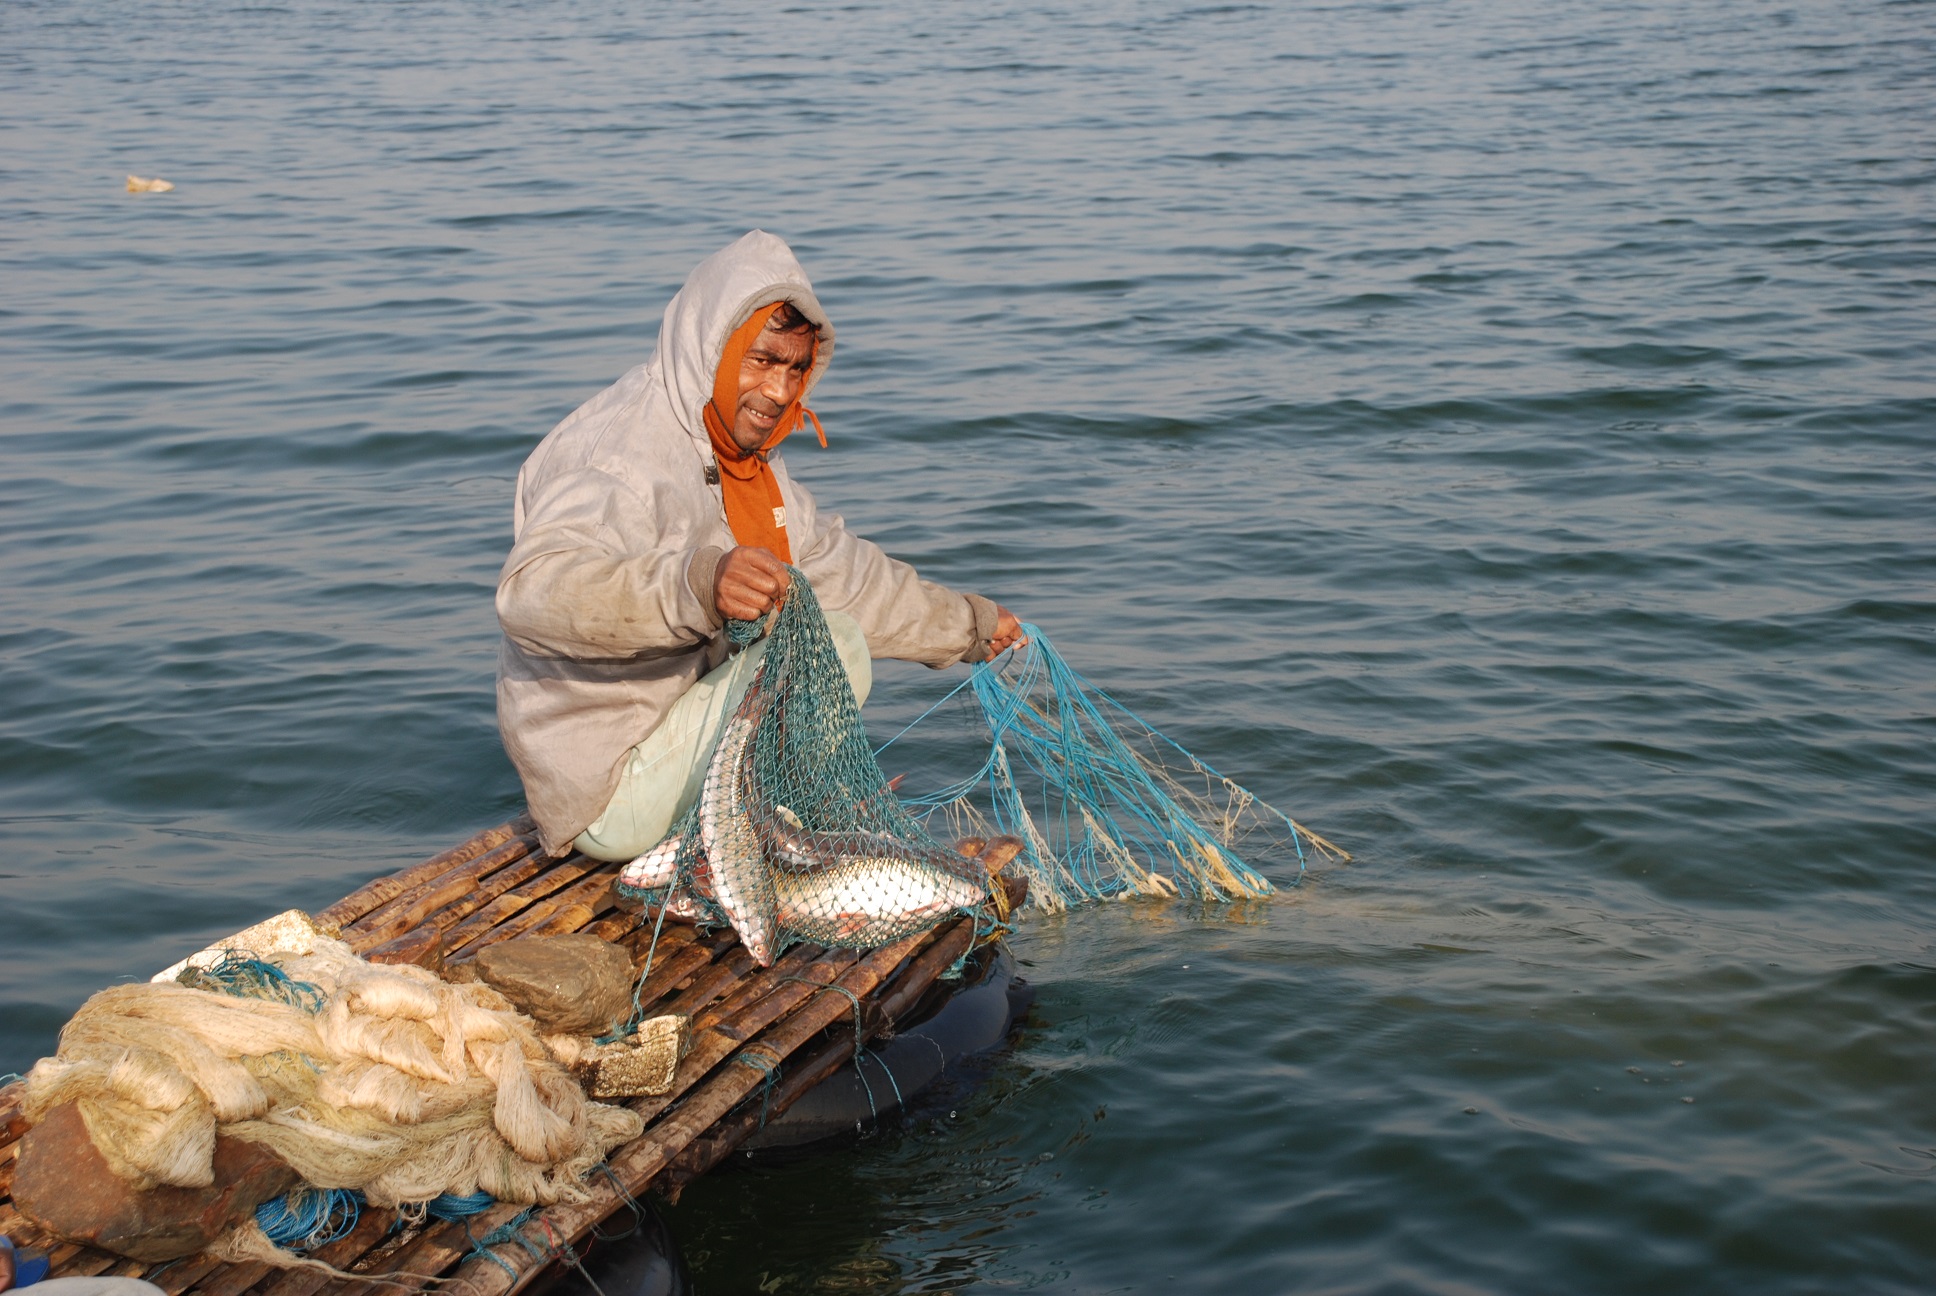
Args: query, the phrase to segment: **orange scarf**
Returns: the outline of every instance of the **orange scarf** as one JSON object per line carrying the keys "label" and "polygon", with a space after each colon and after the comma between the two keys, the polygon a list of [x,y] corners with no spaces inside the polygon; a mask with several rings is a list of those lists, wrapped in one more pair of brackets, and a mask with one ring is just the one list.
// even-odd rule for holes
{"label": "orange scarf", "polygon": [[720,471],[720,482],[727,520],[738,544],[765,548],[789,564],[793,560],[785,525],[785,508],[777,479],[768,461],[768,454],[806,419],[812,419],[822,447],[828,444],[817,417],[797,399],[783,411],[774,431],[755,452],[742,451],[732,437],[725,411],[737,412],[740,396],[740,374],[746,355],[781,303],[776,302],[760,308],[728,338],[715,376],[714,395],[702,412]]}

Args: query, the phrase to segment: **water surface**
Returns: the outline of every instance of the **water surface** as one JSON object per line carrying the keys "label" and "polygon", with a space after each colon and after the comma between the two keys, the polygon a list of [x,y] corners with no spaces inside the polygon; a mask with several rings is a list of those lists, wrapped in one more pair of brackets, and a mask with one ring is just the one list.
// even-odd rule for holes
{"label": "water surface", "polygon": [[[554,421],[649,352],[663,304],[698,258],[755,225],[792,241],[840,327],[840,353],[816,403],[834,444],[790,453],[824,503],[933,577],[993,594],[1048,629],[1076,665],[1185,744],[1355,852],[1273,903],[1229,911],[1111,906],[1024,923],[1015,941],[1042,993],[1017,1047],[917,1119],[823,1159],[703,1180],[674,1212],[707,1291],[1913,1291],[1928,1285],[1934,1172],[1936,544],[1932,544],[1932,7],[1925,3],[1054,5],[14,4],[0,11],[0,560],[1,1069],[25,1070],[84,996],[291,904],[312,907],[516,811],[522,795],[494,735],[492,596],[517,464]],[[953,682],[917,668],[884,668],[869,722],[892,733]],[[170,195],[122,193],[126,172],[174,180]]]}

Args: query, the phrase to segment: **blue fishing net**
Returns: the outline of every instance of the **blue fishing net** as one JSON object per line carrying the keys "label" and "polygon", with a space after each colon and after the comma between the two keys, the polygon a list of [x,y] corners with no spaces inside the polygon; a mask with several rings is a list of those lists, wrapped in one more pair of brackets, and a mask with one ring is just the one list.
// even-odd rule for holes
{"label": "blue fishing net", "polygon": [[1261,899],[1274,893],[1274,884],[1258,867],[1266,863],[1296,879],[1304,870],[1307,854],[1340,861],[1350,856],[1171,740],[1070,666],[1040,627],[1027,623],[1024,644],[997,663],[977,665],[967,682],[991,738],[979,770],[935,791],[909,798],[909,808],[962,832],[1014,834],[1026,843],[1019,863],[1035,905],[1050,911],[1097,899],[1180,896],[1215,902]]}

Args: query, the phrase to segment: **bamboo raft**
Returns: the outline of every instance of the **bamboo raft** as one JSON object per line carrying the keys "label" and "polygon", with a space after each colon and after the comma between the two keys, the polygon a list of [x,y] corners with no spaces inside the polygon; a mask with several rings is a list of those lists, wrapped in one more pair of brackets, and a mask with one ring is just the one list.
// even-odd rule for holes
{"label": "bamboo raft", "polygon": [[[521,816],[400,872],[371,881],[315,916],[367,959],[432,965],[469,958],[486,945],[519,936],[590,932],[630,950],[637,974],[651,949],[651,969],[638,995],[646,1016],[675,1012],[691,1018],[692,1044],[667,1094],[628,1102],[647,1121],[642,1136],[610,1153],[607,1173],[588,1179],[592,1200],[537,1210],[517,1231],[521,1237],[483,1249],[474,1243],[517,1218],[526,1208],[502,1202],[465,1222],[425,1221],[398,1229],[395,1212],[367,1209],[351,1233],[312,1252],[312,1257],[359,1276],[349,1284],[318,1271],[222,1262],[199,1255],[157,1266],[46,1236],[14,1208],[12,1190],[17,1142],[26,1129],[20,1081],[0,1089],[0,1234],[49,1251],[52,1277],[109,1275],[145,1278],[172,1296],[307,1296],[328,1287],[344,1296],[375,1296],[422,1288],[431,1278],[455,1278],[475,1296],[508,1296],[570,1259],[594,1228],[650,1189],[674,1199],[690,1181],[720,1163],[758,1129],[856,1056],[857,1048],[931,1006],[942,974],[976,949],[975,923],[964,917],[867,953],[799,944],[762,970],[730,931],[704,932],[670,921],[655,935],[636,909],[620,909],[611,887],[620,867],[573,853],[554,859],[544,854],[530,819]],[[1012,908],[1021,899],[1018,881],[1005,880]]]}

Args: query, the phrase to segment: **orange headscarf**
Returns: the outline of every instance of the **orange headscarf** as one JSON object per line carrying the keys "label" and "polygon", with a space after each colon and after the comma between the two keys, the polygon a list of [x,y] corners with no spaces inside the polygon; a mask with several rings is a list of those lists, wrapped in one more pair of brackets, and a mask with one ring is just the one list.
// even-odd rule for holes
{"label": "orange headscarf", "polygon": [[798,398],[784,410],[773,432],[756,451],[744,452],[731,437],[728,412],[737,413],[740,396],[740,373],[747,353],[782,303],[776,302],[760,308],[727,339],[716,374],[713,397],[702,412],[720,470],[722,494],[727,520],[736,540],[742,545],[764,547],[789,564],[793,559],[786,531],[784,501],[767,455],[806,419],[812,419],[822,447],[828,444],[818,419]]}

